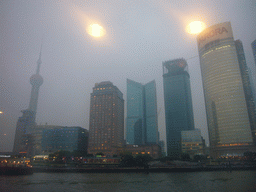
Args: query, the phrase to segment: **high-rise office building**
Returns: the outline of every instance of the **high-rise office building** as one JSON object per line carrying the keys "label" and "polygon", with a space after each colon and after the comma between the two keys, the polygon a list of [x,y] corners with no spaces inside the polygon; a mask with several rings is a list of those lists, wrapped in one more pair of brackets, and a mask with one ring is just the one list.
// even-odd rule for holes
{"label": "high-rise office building", "polygon": [[240,69],[242,80],[244,92],[247,108],[250,124],[251,129],[254,143],[256,144],[256,113],[255,102],[253,93],[252,88],[252,84],[250,80],[248,67],[247,66],[244,51],[242,42],[240,40],[236,40],[235,43],[236,48],[237,52],[238,61]]}
{"label": "high-rise office building", "polygon": [[255,62],[255,66],[256,64],[256,38],[251,44],[252,49]]}
{"label": "high-rise office building", "polygon": [[194,121],[193,112],[191,91],[190,82],[190,78],[189,74],[186,69],[187,69],[187,63],[185,59],[177,59],[174,60],[163,62],[163,74],[164,96],[165,108],[166,130],[166,139],[167,155],[174,157],[179,157],[182,151],[181,148],[181,131],[188,130],[194,130]]}
{"label": "high-rise office building", "polygon": [[[256,103],[256,89],[254,81],[251,74],[251,72],[249,69],[250,78],[252,86],[252,91],[254,96],[254,100]],[[256,65],[256,40],[254,40],[251,44],[253,54],[255,63],[255,67]]]}
{"label": "high-rise office building", "polygon": [[94,154],[94,155],[101,152],[105,155],[108,156],[114,155],[117,148],[124,146],[124,104],[123,95],[119,89],[110,82],[106,81],[95,85],[93,89],[93,93],[91,93],[90,108],[90,114],[89,137],[89,153]]}
{"label": "high-rise office building", "polygon": [[14,143],[13,152],[18,153],[24,153],[28,155],[32,155],[32,150],[33,146],[32,145],[33,141],[33,137],[31,134],[32,129],[33,129],[36,124],[35,122],[37,106],[40,86],[43,84],[43,79],[39,74],[41,62],[41,55],[42,45],[41,48],[39,58],[37,62],[37,67],[36,74],[32,75],[30,79],[30,82],[32,86],[29,107],[27,110],[22,110],[23,116],[18,119],[16,129]]}
{"label": "high-rise office building", "polygon": [[144,144],[158,144],[158,126],[157,109],[156,88],[156,84],[154,80],[144,85],[140,83],[127,79],[127,115],[126,138],[126,142],[129,144],[141,145]]}
{"label": "high-rise office building", "polygon": [[226,23],[217,24],[206,29],[198,35],[197,39],[200,59],[200,63],[203,83],[206,111],[211,152],[213,156],[232,155],[242,154],[244,151],[249,150],[253,147],[253,138],[252,133],[245,95],[243,81],[239,65],[237,51],[230,22],[224,22]]}

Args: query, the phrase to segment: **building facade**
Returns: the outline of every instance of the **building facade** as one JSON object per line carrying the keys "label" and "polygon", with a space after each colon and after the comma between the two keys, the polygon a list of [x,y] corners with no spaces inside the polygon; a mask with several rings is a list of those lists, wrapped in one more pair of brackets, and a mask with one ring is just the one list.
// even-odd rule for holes
{"label": "building facade", "polygon": [[[41,134],[42,134],[41,139],[41,149],[42,153],[40,154],[50,154],[59,151],[71,151],[69,152],[76,151],[86,153],[88,148],[88,138],[89,134],[88,130],[85,129],[80,127],[72,127],[54,126],[49,125],[45,126],[38,126],[37,129],[40,130]],[[40,137],[38,133],[38,139],[36,140],[40,140]]]}
{"label": "building facade", "polygon": [[32,151],[31,141],[32,141],[31,131],[34,127],[36,125],[35,122],[35,112],[34,112],[30,110],[22,110],[21,112],[23,113],[22,117],[19,117],[19,118],[16,125],[16,129],[14,143],[13,152],[17,154],[18,153],[26,154],[30,154]]}
{"label": "building facade", "polygon": [[247,107],[241,72],[240,70],[236,47],[230,22],[224,22],[226,23],[217,24],[206,29],[197,36],[197,40],[199,52],[202,77],[205,101],[208,129],[212,156],[220,156],[233,154],[235,155],[243,153],[245,150],[249,150],[253,143],[252,132]]}
{"label": "building facade", "polygon": [[140,83],[127,79],[127,115],[126,138],[126,142],[129,144],[134,144],[138,145],[147,144],[158,144],[158,125],[157,110],[156,87],[155,81],[152,81],[144,85]]}
{"label": "building facade", "polygon": [[[255,83],[252,77],[252,73],[249,68],[250,83],[251,81],[253,96],[254,94],[254,100],[256,103],[256,88]],[[255,63],[255,67],[256,65],[256,38],[251,44],[253,54]]]}
{"label": "building facade", "polygon": [[237,52],[238,61],[240,69],[241,77],[242,77],[242,81],[244,92],[247,108],[249,119],[251,129],[252,133],[253,139],[254,144],[256,145],[256,112],[254,96],[252,88],[253,88],[253,84],[251,82],[249,71],[249,70],[246,63],[245,55],[242,42],[240,40],[236,40],[235,43],[236,48]]}
{"label": "building facade", "polygon": [[119,89],[110,82],[106,81],[95,85],[93,89],[93,93],[91,93],[90,108],[90,114],[89,137],[89,153],[93,154],[102,153],[107,156],[115,155],[116,148],[123,147],[124,143],[124,104],[123,95]]}
{"label": "building facade", "polygon": [[167,155],[174,157],[179,157],[182,151],[181,148],[181,131],[188,130],[194,130],[194,121],[193,112],[191,91],[190,84],[190,77],[187,71],[186,72],[187,67],[187,63],[183,58],[174,60],[163,62],[163,74],[164,96],[165,108],[166,130],[166,139]]}
{"label": "building facade", "polygon": [[125,148],[119,149],[119,154],[125,151],[125,152],[129,152],[134,156],[141,154],[144,155],[146,154],[151,156],[153,159],[157,159],[161,157],[161,149],[160,145],[156,144],[139,145],[131,145],[129,144],[124,147]]}
{"label": "building facade", "polygon": [[255,63],[256,66],[256,38],[251,44],[253,54]]}
{"label": "building facade", "polygon": [[165,143],[163,140],[159,140],[159,146],[161,147],[161,151],[162,157],[165,157],[166,156]]}
{"label": "building facade", "polygon": [[182,152],[185,153],[189,154],[192,159],[195,155],[204,155],[205,153],[205,142],[201,135],[201,131],[198,129],[193,129],[195,130],[182,131],[181,134],[182,142],[181,140],[182,148]]}

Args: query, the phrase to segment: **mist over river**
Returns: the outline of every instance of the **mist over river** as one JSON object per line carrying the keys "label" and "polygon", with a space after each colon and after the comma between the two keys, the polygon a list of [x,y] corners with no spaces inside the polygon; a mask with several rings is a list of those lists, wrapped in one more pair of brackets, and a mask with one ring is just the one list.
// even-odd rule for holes
{"label": "mist over river", "polygon": [[31,175],[11,176],[0,176],[0,191],[9,192],[35,192],[42,192],[40,191],[49,192],[53,191],[59,192],[70,191],[68,192],[77,191],[91,191],[100,192],[111,191],[115,192],[124,191],[131,191],[135,192],[142,191],[163,191],[184,192],[188,191],[203,192],[229,191],[236,192],[252,192],[256,191],[256,171],[234,171],[230,172],[226,171],[214,171],[212,172],[182,172],[160,173],[80,173],[35,173]]}

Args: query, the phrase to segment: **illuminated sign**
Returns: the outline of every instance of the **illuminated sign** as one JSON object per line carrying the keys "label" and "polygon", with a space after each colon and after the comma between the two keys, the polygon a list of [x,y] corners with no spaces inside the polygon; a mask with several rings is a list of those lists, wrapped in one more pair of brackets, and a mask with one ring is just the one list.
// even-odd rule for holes
{"label": "illuminated sign", "polygon": [[233,38],[233,35],[231,27],[231,23],[230,22],[226,22],[224,23],[218,24],[210,27],[206,29],[197,36],[198,47],[199,49],[203,47],[208,43],[215,40],[220,39]]}

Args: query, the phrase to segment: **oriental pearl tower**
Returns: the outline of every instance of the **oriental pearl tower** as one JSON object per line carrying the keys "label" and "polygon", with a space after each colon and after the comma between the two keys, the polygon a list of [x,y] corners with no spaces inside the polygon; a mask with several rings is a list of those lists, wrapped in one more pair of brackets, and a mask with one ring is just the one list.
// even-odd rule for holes
{"label": "oriental pearl tower", "polygon": [[29,110],[34,112],[36,114],[38,99],[39,89],[40,87],[43,83],[43,79],[41,75],[39,75],[41,62],[41,55],[42,45],[41,48],[39,58],[37,62],[37,67],[36,74],[32,75],[30,79],[30,82],[32,86],[30,101],[29,106]]}
{"label": "oriental pearl tower", "polygon": [[32,75],[30,79],[30,82],[32,86],[31,93],[30,101],[29,104],[29,108],[21,111],[23,113],[21,117],[20,116],[17,122],[15,135],[13,151],[15,153],[23,154],[27,156],[31,156],[33,152],[33,145],[34,147],[33,140],[34,140],[33,136],[33,132],[35,128],[36,123],[35,122],[37,106],[40,86],[43,84],[43,79],[41,75],[38,73],[40,72],[41,58],[42,44],[41,47],[38,61],[37,62],[37,67],[36,74]]}

